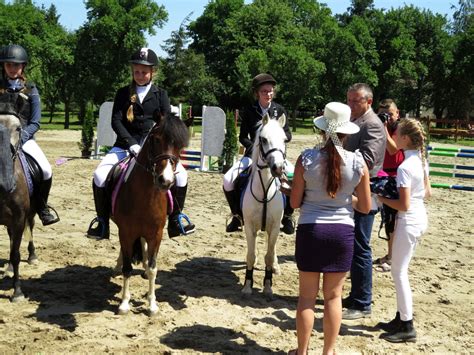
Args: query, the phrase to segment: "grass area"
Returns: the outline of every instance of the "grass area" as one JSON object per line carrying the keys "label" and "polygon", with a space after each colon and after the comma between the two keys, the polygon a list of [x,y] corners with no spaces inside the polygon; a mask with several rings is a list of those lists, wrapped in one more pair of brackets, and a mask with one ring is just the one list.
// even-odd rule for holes
{"label": "grass area", "polygon": [[[293,123],[290,118],[290,120],[289,124],[291,132],[294,134],[310,135],[314,135],[315,133],[313,129],[313,123],[312,119],[308,118],[304,119],[299,119],[298,117],[296,124],[296,131],[293,131]],[[201,119],[198,119],[193,122],[192,128],[194,133],[202,133]]]}
{"label": "grass area", "polygon": [[457,142],[453,139],[445,138],[434,138],[432,137],[430,141],[430,145],[438,143],[449,144],[455,145],[464,146],[474,147],[474,139],[465,138],[461,139],[458,139]]}
{"label": "grass area", "polygon": [[[60,130],[64,129],[64,112],[55,112],[51,123],[49,123],[49,114],[44,112],[41,119],[41,129],[48,130]],[[312,118],[307,118],[305,119],[297,119],[296,124],[296,131],[293,131],[293,123],[290,118],[289,126],[293,134],[314,135]],[[451,138],[447,138],[431,137],[430,144],[440,143],[474,147],[474,139],[464,138],[465,139],[460,139],[456,142]],[[82,128],[78,119],[77,114],[73,113],[71,116],[69,130],[81,130]],[[202,131],[201,120],[197,119],[192,126],[194,133],[201,133]]]}
{"label": "grass area", "polygon": [[[60,130],[64,129],[64,120],[65,122],[64,112],[57,112],[53,114],[52,122],[49,124],[50,118],[49,113],[43,112],[41,119],[41,129],[46,130]],[[80,130],[83,128],[79,122],[78,118],[76,114],[71,114],[70,117],[69,130]]]}

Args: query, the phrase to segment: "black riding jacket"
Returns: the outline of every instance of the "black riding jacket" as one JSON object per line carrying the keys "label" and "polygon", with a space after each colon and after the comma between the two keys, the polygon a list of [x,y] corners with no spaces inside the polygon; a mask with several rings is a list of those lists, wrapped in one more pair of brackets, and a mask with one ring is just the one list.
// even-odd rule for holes
{"label": "black riding jacket", "polygon": [[[241,124],[239,137],[239,141],[245,148],[245,156],[251,157],[257,130],[261,125],[262,117],[262,112],[258,100],[251,105],[244,108],[240,115],[241,120]],[[289,117],[284,107],[272,101],[269,108],[268,113],[271,119],[278,119],[284,113],[286,117],[286,122],[283,128],[287,138],[287,142],[291,141],[292,135],[288,125]]]}
{"label": "black riding jacket", "polygon": [[171,110],[169,99],[166,91],[154,85],[151,86],[142,103],[139,102],[138,97],[136,97],[136,101],[133,105],[133,110],[134,118],[131,123],[127,118],[127,112],[131,104],[131,97],[135,92],[131,93],[131,85],[118,89],[114,102],[112,113],[112,127],[117,135],[117,139],[114,146],[119,148],[126,149],[135,144],[142,144],[144,139],[155,123],[159,121],[160,117],[166,116]]}

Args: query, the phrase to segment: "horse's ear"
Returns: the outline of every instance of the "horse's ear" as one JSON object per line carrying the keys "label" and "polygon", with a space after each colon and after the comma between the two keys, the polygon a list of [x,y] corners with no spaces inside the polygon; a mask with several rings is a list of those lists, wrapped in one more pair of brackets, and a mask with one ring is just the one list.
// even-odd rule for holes
{"label": "horse's ear", "polygon": [[262,120],[262,124],[265,125],[269,122],[270,118],[270,117],[267,112],[263,117]]}
{"label": "horse's ear", "polygon": [[279,117],[278,121],[281,127],[284,127],[286,123],[286,116],[284,113]]}

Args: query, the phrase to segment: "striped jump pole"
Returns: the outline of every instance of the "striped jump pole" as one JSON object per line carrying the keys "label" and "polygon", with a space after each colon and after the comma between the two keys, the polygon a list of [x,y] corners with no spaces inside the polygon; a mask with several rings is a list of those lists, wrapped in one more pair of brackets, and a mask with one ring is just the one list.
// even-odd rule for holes
{"label": "striped jump pole", "polygon": [[467,153],[474,154],[474,149],[459,148],[453,147],[437,147],[427,146],[427,151],[444,151],[448,152]]}
{"label": "striped jump pole", "polygon": [[470,191],[474,191],[474,186],[454,185],[456,184],[450,185],[452,184],[438,183],[431,183],[431,187],[438,188],[448,189],[459,190]]}
{"label": "striped jump pole", "polygon": [[474,158],[474,153],[457,152],[445,151],[428,151],[429,155],[436,156],[454,157],[457,158]]}
{"label": "striped jump pole", "polygon": [[[430,162],[429,164],[430,170],[430,176],[448,177],[453,178],[474,179],[474,175],[472,174],[462,173],[458,171],[461,170],[474,171],[474,166],[468,165],[451,164]],[[430,156],[438,156],[470,159],[474,158],[474,149],[459,148],[453,147],[434,147],[428,146],[427,150]],[[431,187],[438,188],[468,191],[474,191],[474,186],[467,186],[455,184],[439,183],[431,183]],[[432,168],[437,168],[446,169],[452,171],[435,171],[430,169]]]}
{"label": "striped jump pole", "polygon": [[185,169],[195,169],[200,170],[201,168],[201,164],[197,165],[190,163],[191,162],[201,162],[201,151],[183,150],[180,155],[180,160],[182,164]]}

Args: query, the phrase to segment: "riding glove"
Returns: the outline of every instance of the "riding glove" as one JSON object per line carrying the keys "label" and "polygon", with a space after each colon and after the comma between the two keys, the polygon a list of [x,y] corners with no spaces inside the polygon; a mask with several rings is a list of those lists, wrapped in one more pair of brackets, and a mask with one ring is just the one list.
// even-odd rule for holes
{"label": "riding glove", "polygon": [[133,144],[135,145],[130,146],[129,150],[134,156],[138,156],[139,152],[140,152],[141,146],[137,144]]}

